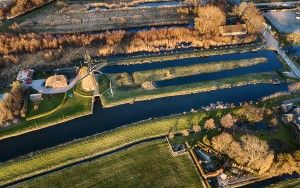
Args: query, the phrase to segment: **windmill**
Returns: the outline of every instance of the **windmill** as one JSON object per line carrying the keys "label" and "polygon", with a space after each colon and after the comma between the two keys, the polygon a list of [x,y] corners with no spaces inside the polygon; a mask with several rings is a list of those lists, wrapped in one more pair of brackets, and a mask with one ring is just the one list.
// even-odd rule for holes
{"label": "windmill", "polygon": [[91,73],[91,67],[92,59],[90,55],[89,51],[85,50],[84,60],[84,64],[87,64],[88,69]]}
{"label": "windmill", "polygon": [[[84,61],[85,65],[86,63],[89,71],[89,72],[93,74],[96,71],[104,66],[108,65],[107,64],[104,60],[100,60],[100,63],[96,64],[92,66],[92,62],[93,64],[94,62],[91,57],[89,51],[85,50]],[[111,78],[107,75],[106,74],[101,72],[104,75],[109,79],[109,85],[110,83],[109,90],[110,92],[113,97],[112,83]]]}

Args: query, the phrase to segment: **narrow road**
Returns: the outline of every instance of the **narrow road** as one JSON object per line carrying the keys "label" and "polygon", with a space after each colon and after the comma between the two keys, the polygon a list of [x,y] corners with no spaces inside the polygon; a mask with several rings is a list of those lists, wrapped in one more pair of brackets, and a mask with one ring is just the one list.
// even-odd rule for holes
{"label": "narrow road", "polygon": [[[35,80],[33,80],[32,84],[28,86],[30,86],[37,91],[42,94],[51,94],[64,93],[71,89],[79,82],[90,74],[92,74],[94,70],[99,70],[108,64],[106,63],[100,63],[91,68],[88,73],[83,76],[78,74],[66,87],[58,88],[48,88],[44,87],[43,83],[45,82],[45,79]],[[96,89],[94,95],[99,95],[99,92],[97,82],[95,78],[94,79],[94,83],[96,87]],[[93,75],[92,75],[93,77],[95,76]]]}
{"label": "narrow road", "polygon": [[30,86],[34,89],[38,91],[39,93],[44,94],[51,94],[64,93],[73,88],[76,84],[78,82],[87,76],[89,73],[83,76],[82,76],[78,74],[66,87],[58,88],[48,88],[43,85],[43,84],[45,81],[45,79],[37,80],[33,80],[32,84],[28,85]]}
{"label": "narrow road", "polygon": [[279,43],[271,34],[270,32],[265,29],[264,29],[262,33],[264,37],[266,40],[266,47],[268,47],[276,51],[283,59],[288,65],[291,69],[294,74],[299,78],[300,78],[300,70],[298,66],[288,57],[284,51],[280,48]]}

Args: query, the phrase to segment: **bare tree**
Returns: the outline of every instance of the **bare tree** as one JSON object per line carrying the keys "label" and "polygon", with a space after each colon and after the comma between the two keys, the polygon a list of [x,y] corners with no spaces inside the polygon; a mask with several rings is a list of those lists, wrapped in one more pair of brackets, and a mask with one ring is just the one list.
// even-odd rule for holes
{"label": "bare tree", "polygon": [[219,31],[219,26],[223,25],[226,23],[226,19],[225,14],[221,9],[215,6],[207,5],[208,6],[199,7],[197,11],[197,16],[195,19],[195,28],[198,30],[200,34],[217,34]]}
{"label": "bare tree", "polygon": [[216,127],[214,120],[215,119],[208,119],[210,120],[206,120],[204,126],[205,129],[215,129]]}
{"label": "bare tree", "polygon": [[247,29],[249,33],[257,33],[261,31],[263,29],[265,21],[259,9],[252,3],[241,3],[239,6],[239,7],[233,9],[235,13],[241,17],[246,24],[247,25]]}
{"label": "bare tree", "polygon": [[274,162],[269,170],[268,170],[266,175],[269,176],[278,176],[284,174],[292,174],[295,172],[299,173],[300,171],[300,165],[299,161],[295,161],[297,160],[290,154],[280,154],[278,155],[277,156],[275,162]]}
{"label": "bare tree", "polygon": [[225,128],[229,128],[233,127],[234,123],[235,123],[235,119],[230,115],[232,114],[227,114],[221,118],[221,125]]}
{"label": "bare tree", "polygon": [[219,135],[214,137],[213,136],[212,143],[213,148],[222,153],[226,151],[230,146],[230,145],[233,141],[233,137],[228,133],[224,132]]}
{"label": "bare tree", "polygon": [[[274,155],[272,158],[273,153],[274,152],[270,151],[266,141],[261,140],[257,137],[249,135],[246,135],[241,137],[241,142],[242,148],[244,152],[242,154],[247,164],[247,166],[251,167],[254,169],[259,169],[265,164],[267,157],[270,161],[271,158],[273,161]],[[270,164],[269,164],[268,168],[272,165]],[[267,167],[264,167],[264,171],[266,168]]]}
{"label": "bare tree", "polygon": [[13,119],[13,115],[9,109],[3,101],[0,101],[0,125],[8,121],[11,121]]}
{"label": "bare tree", "polygon": [[0,8],[0,20],[4,18],[5,18],[5,10],[2,8]]}
{"label": "bare tree", "polygon": [[20,116],[22,108],[23,108],[24,102],[25,91],[20,83],[16,81],[17,82],[13,82],[11,91],[4,96],[3,101],[0,101],[0,124],[4,123],[8,121],[11,121],[14,117],[19,116]]}
{"label": "bare tree", "polygon": [[192,128],[194,132],[200,132],[201,131],[201,127],[197,124],[195,124],[195,126],[194,124]]}
{"label": "bare tree", "polygon": [[263,108],[259,108],[251,104],[247,103],[245,103],[241,108],[237,109],[234,113],[238,118],[243,118],[243,119],[252,123],[258,122],[263,120],[265,114],[265,110]]}
{"label": "bare tree", "polygon": [[222,133],[212,139],[212,144],[213,148],[220,152],[225,154],[236,161],[240,165],[247,166],[252,169],[257,170],[261,174],[262,174],[269,170],[273,162],[274,157],[274,153],[269,148],[266,142],[254,136],[249,135],[245,135],[241,137],[240,141],[235,141],[230,134],[226,133]]}

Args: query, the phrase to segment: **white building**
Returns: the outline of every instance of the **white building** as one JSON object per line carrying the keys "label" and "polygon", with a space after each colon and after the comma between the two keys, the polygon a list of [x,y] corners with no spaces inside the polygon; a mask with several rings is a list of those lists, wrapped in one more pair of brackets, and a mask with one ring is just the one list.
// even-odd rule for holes
{"label": "white building", "polygon": [[17,76],[17,80],[23,83],[24,84],[30,84],[32,83],[32,79],[34,71],[33,69],[26,69],[21,71],[20,71]]}

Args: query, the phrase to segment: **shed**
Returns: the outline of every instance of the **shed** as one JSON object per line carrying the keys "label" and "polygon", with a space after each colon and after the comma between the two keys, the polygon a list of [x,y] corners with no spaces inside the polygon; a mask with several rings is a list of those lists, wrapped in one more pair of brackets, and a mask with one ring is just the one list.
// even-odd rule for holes
{"label": "shed", "polygon": [[32,83],[32,79],[34,71],[33,69],[24,69],[26,70],[22,70],[18,73],[17,78],[17,80],[26,84],[30,84]]}
{"label": "shed", "polygon": [[67,80],[65,76],[63,75],[54,75],[48,78],[47,79],[45,83],[45,87],[58,88],[66,87],[68,84],[67,85]]}
{"label": "shed", "polygon": [[294,109],[294,104],[292,103],[288,103],[286,104],[282,104],[281,107],[284,112],[287,113],[292,110]]}
{"label": "shed", "polygon": [[238,24],[234,25],[228,25],[220,26],[219,28],[220,32],[222,35],[223,36],[235,36],[247,34],[247,32],[246,25],[244,24]]}
{"label": "shed", "polygon": [[39,94],[31,94],[30,97],[30,101],[34,101],[32,102],[42,100],[42,94],[38,93]]}

